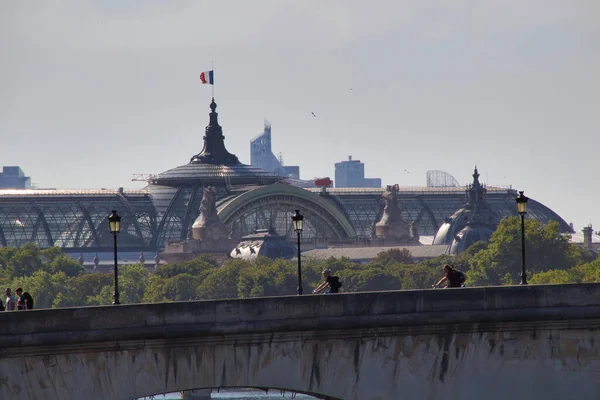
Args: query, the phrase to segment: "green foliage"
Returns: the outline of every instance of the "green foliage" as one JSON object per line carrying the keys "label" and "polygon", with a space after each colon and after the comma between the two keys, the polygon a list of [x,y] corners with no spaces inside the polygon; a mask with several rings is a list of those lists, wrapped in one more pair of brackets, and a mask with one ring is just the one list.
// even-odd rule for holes
{"label": "green foliage", "polygon": [[600,257],[594,261],[575,267],[575,269],[580,275],[580,282],[585,283],[600,282]]}
{"label": "green foliage", "polygon": [[52,262],[57,258],[63,255],[65,255],[64,254],[61,248],[56,246],[55,246],[40,250],[40,256],[43,262],[47,263],[51,263]]}
{"label": "green foliage", "polygon": [[163,264],[156,269],[154,274],[162,278],[170,278],[178,275],[184,273],[190,274],[196,276],[206,276],[219,266],[215,259],[209,256],[202,256],[195,259],[172,264]]}
{"label": "green foliage", "polygon": [[37,270],[30,275],[13,279],[11,283],[2,287],[10,287],[14,290],[18,287],[22,287],[31,294],[34,300],[35,308],[44,308],[72,306],[72,303],[64,297],[68,297],[68,277],[62,272],[51,274],[43,270]]}
{"label": "green foliage", "polygon": [[5,267],[4,275],[10,277],[29,276],[42,267],[42,262],[40,258],[40,249],[34,244],[30,243],[26,243],[21,249],[17,249],[17,251],[7,253],[11,255],[11,257],[6,259],[3,263]]}
{"label": "green foliage", "polygon": [[538,274],[533,275],[529,281],[530,284],[560,284],[575,283],[579,282],[581,277],[576,271],[571,269],[567,270],[552,270],[536,273]]}
{"label": "green foliage", "polygon": [[367,268],[341,271],[337,274],[342,278],[344,291],[351,292],[366,291],[389,290],[397,290],[401,288],[401,282],[400,278],[389,270],[373,267],[375,268]]}
{"label": "green foliage", "polygon": [[240,270],[237,284],[239,297],[276,296],[296,294],[297,290],[297,264],[288,260],[272,260],[264,258],[260,258]]}
{"label": "green foliage", "polygon": [[[492,236],[487,247],[482,249],[473,255],[470,265],[469,284],[482,285],[515,284],[519,282],[521,271],[521,226],[519,217],[504,218]],[[535,274],[553,269],[566,270],[585,261],[589,256],[574,245],[569,243],[570,236],[560,233],[558,222],[552,221],[545,225],[528,218],[525,222],[526,252],[526,263],[528,275]]]}
{"label": "green foliage", "polygon": [[428,266],[420,263],[416,265],[409,265],[399,268],[400,279],[402,283],[401,289],[424,289],[429,288],[444,274],[441,274],[441,263],[434,266]]}
{"label": "green foliage", "polygon": [[[302,259],[302,281],[304,293],[308,294],[323,281],[322,270],[329,269],[343,281],[342,292],[412,289],[427,289],[443,276],[442,265],[449,264],[466,273],[468,286],[510,284],[518,282],[521,269],[520,218],[503,219],[489,243],[477,242],[458,256],[445,255],[415,263],[407,249],[394,249],[379,253],[369,264],[359,264],[346,257],[323,260]],[[213,258],[204,256],[193,260],[161,266],[151,272],[139,265],[124,265],[119,268],[120,303],[184,301],[192,299],[214,299],[293,295],[297,292],[297,261],[258,258],[253,261],[230,259],[220,265]],[[85,273],[83,267],[56,247],[41,250],[31,243],[21,249],[0,247],[0,287],[22,287],[34,297],[36,308],[98,305],[112,304],[114,286],[112,273]],[[552,222],[544,226],[532,220],[526,220],[527,272],[532,284],[600,282],[600,260],[592,260],[592,255],[581,248],[569,243],[569,237],[558,232],[558,224]]]}
{"label": "green foliage", "polygon": [[244,267],[247,267],[248,263],[240,260],[234,260],[233,262],[229,262],[209,274],[198,286],[196,290],[197,297],[201,299],[213,299],[238,298],[238,282],[240,274]]}
{"label": "green foliage", "polygon": [[121,304],[130,304],[141,303],[145,293],[148,282],[148,274],[146,268],[139,264],[133,264],[131,265],[124,265],[119,268],[119,278],[120,300]]}
{"label": "green foliage", "polygon": [[72,277],[80,275],[85,273],[85,268],[75,260],[65,254],[60,254],[53,258],[51,262],[47,265],[47,269],[50,273],[54,273],[63,272],[66,276]]}
{"label": "green foliage", "polygon": [[25,276],[30,276],[35,272],[39,270],[43,270],[52,274],[61,272],[70,277],[76,276],[85,272],[85,269],[76,261],[67,255],[63,253],[61,249],[57,247],[52,247],[47,249],[41,250],[33,243],[27,243],[21,248],[0,248],[0,276],[8,279]]}
{"label": "green foliage", "polygon": [[400,249],[392,249],[378,253],[376,257],[369,264],[381,265],[398,264],[408,264],[413,262],[411,252],[405,248]]}
{"label": "green foliage", "polygon": [[92,273],[90,274],[85,274],[74,277],[69,280],[69,291],[73,300],[73,306],[82,305],[103,305],[112,303],[113,287],[113,276],[109,273]]}

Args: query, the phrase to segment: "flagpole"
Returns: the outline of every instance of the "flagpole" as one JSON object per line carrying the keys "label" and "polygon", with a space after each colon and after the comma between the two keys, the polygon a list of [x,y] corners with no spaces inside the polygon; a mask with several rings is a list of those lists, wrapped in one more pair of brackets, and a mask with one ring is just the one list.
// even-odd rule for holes
{"label": "flagpole", "polygon": [[211,85],[212,87],[212,98],[214,101],[214,61],[212,61],[212,65],[211,67],[213,74],[213,84]]}

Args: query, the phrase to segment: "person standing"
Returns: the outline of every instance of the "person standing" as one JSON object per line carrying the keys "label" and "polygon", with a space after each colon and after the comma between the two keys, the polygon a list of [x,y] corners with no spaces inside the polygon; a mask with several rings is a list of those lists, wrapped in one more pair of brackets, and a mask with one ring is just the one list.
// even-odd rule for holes
{"label": "person standing", "polygon": [[27,292],[23,292],[23,288],[18,287],[15,292],[18,297],[17,304],[17,309],[20,310],[29,310],[33,309],[33,299],[31,295]]}
{"label": "person standing", "polygon": [[16,310],[16,306],[14,297],[11,294],[11,290],[10,288],[6,288],[5,295],[6,293],[5,307],[5,311],[12,311]]}

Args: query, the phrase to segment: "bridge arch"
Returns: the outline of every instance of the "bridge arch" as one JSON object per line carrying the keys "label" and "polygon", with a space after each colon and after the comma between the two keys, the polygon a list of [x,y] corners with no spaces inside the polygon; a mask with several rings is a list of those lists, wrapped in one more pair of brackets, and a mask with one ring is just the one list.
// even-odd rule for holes
{"label": "bridge arch", "polygon": [[255,229],[263,229],[274,228],[279,234],[288,235],[292,233],[290,216],[295,209],[300,209],[305,218],[305,229],[303,234],[304,238],[316,238],[340,240],[354,239],[356,235],[354,228],[346,216],[333,204],[319,195],[294,186],[283,184],[273,184],[248,191],[219,206],[218,214],[222,221],[231,227],[235,236],[243,236],[250,233]]}
{"label": "bridge arch", "polygon": [[400,399],[476,399],[503,400],[507,398],[598,398],[597,367],[600,351],[594,344],[599,340],[600,307],[597,303],[600,284],[540,285],[439,290],[375,292],[324,296],[294,296],[232,300],[183,302],[27,311],[0,313],[0,398],[4,400],[37,399],[127,400],[160,393],[211,387],[248,387],[279,388],[329,399],[360,400]]}

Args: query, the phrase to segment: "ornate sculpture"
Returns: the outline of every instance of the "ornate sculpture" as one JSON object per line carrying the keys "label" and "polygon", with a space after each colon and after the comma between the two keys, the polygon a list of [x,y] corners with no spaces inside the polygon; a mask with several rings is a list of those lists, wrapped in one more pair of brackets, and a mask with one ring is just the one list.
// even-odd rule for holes
{"label": "ornate sculpture", "polygon": [[159,266],[161,259],[164,259],[167,263],[176,262],[193,259],[200,254],[211,254],[221,257],[225,256],[231,252],[235,245],[235,240],[229,237],[230,230],[226,225],[221,222],[216,205],[216,189],[213,187],[204,188],[203,196],[199,210],[199,215],[192,225],[187,240],[181,241],[168,241],[164,252],[155,256],[155,269]]}
{"label": "ornate sculpture", "polygon": [[216,205],[216,191],[214,187],[207,187],[204,191],[200,207],[200,214],[192,226],[192,239],[204,241],[211,240],[216,242],[223,238],[227,238],[229,234],[229,228],[221,222],[218,216]]}
{"label": "ornate sculpture", "polygon": [[93,267],[94,271],[96,271],[99,264],[99,262],[98,253],[95,253],[95,255],[93,259],[94,269]]}
{"label": "ornate sculpture", "polygon": [[398,184],[392,186],[388,185],[383,196],[385,203],[383,214],[380,220],[375,226],[375,235],[379,238],[392,241],[399,244],[419,244],[419,235],[416,227],[413,223],[409,224],[401,218],[401,210],[398,203],[397,194],[399,190]]}
{"label": "ornate sculpture", "polygon": [[410,223],[409,231],[409,235],[412,239],[416,239],[416,241],[418,241],[420,237],[415,221],[414,221]]}

